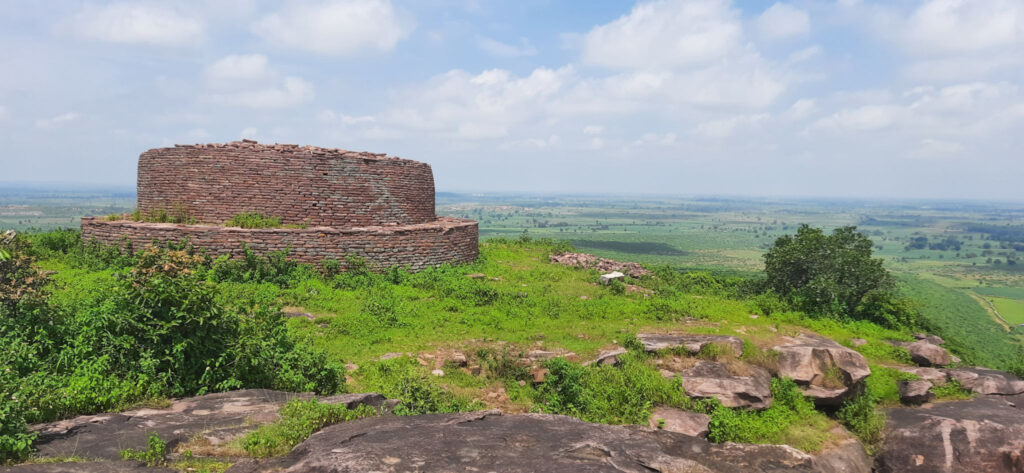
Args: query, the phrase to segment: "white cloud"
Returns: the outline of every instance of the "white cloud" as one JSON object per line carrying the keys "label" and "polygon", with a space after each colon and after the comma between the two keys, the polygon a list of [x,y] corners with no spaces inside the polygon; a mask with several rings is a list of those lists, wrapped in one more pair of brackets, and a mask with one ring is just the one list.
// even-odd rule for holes
{"label": "white cloud", "polygon": [[960,154],[964,148],[959,142],[933,139],[922,139],[918,148],[911,153],[911,157],[924,158],[934,158]]}
{"label": "white cloud", "polygon": [[907,45],[914,50],[926,54],[967,53],[1003,47],[1024,45],[1024,2],[1017,0],[929,0],[913,11],[907,21],[903,38]]}
{"label": "white cloud", "polygon": [[274,76],[276,72],[270,69],[268,58],[261,54],[248,54],[246,55],[230,55],[222,58],[204,69],[204,76],[208,82],[219,87],[231,86],[241,82],[263,81]]}
{"label": "white cloud", "polygon": [[604,126],[594,125],[589,125],[584,127],[582,131],[586,135],[600,135],[604,130]]}
{"label": "white cloud", "polygon": [[203,40],[205,32],[205,25],[203,20],[161,3],[136,3],[120,2],[100,6],[88,4],[68,22],[61,25],[77,36],[89,39],[114,43],[177,46],[195,44]]}
{"label": "white cloud", "polygon": [[292,107],[310,101],[314,96],[314,87],[310,82],[295,76],[284,76],[270,65],[266,56],[258,54],[248,55],[229,55],[206,67],[203,72],[210,101],[221,104],[258,109],[268,109]]}
{"label": "white cloud", "polygon": [[640,146],[651,145],[656,145],[669,146],[675,144],[677,139],[677,134],[673,132],[669,132],[662,134],[650,132],[647,132],[634,142],[634,145]]}
{"label": "white cloud", "polygon": [[894,124],[905,109],[892,105],[868,105],[859,107],[841,110],[814,123],[811,128],[845,131],[872,131],[889,127]]}
{"label": "white cloud", "polygon": [[769,118],[769,114],[755,114],[753,115],[740,115],[707,121],[699,124],[695,131],[699,134],[709,138],[718,139],[728,138],[741,129],[754,127]]}
{"label": "white cloud", "polygon": [[258,130],[254,127],[248,127],[243,129],[240,133],[240,138],[245,139],[256,139],[258,136]]}
{"label": "white cloud", "polygon": [[783,114],[783,118],[790,120],[799,120],[809,116],[818,110],[815,100],[811,99],[802,98],[793,103]]}
{"label": "white cloud", "polygon": [[775,3],[760,15],[756,21],[756,26],[759,36],[768,40],[778,40],[807,35],[810,30],[810,18],[806,11],[785,3]]}
{"label": "white cloud", "polygon": [[9,117],[9,113],[7,108],[1,105],[0,106],[0,121],[5,120]]}
{"label": "white cloud", "polygon": [[727,0],[660,0],[637,4],[630,13],[608,24],[595,27],[588,32],[583,39],[582,59],[585,63],[620,68],[662,69],[708,63],[717,60],[741,47],[742,29],[739,19],[739,12],[733,9]]}
{"label": "white cloud", "polygon": [[76,121],[80,119],[81,115],[75,112],[67,112],[50,118],[40,119],[35,122],[36,127],[43,129],[54,129]]}
{"label": "white cloud", "polygon": [[537,50],[526,38],[522,38],[519,45],[509,44],[498,41],[490,38],[481,37],[477,39],[478,47],[482,50],[496,56],[509,57],[514,57],[533,56],[537,54]]}
{"label": "white cloud", "polygon": [[560,69],[538,68],[526,77],[515,77],[507,70],[493,69],[473,75],[461,70],[454,70],[434,78],[422,86],[407,90],[398,100],[401,105],[382,114],[377,120],[391,126],[415,131],[437,133],[446,136],[469,140],[489,139],[507,136],[513,126],[525,123],[534,123],[546,114],[547,104],[576,79],[574,69],[568,66]]}
{"label": "white cloud", "polygon": [[384,52],[393,50],[398,42],[408,37],[414,27],[414,22],[403,12],[396,10],[389,0],[324,0],[320,1],[292,1],[279,11],[266,15],[252,25],[252,31],[270,44],[286,48],[304,50],[324,55],[343,56],[368,51]]}

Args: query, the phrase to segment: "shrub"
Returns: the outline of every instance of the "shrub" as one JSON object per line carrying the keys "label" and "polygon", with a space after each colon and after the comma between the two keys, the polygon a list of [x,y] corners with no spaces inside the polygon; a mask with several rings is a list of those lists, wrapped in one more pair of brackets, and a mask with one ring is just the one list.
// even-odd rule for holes
{"label": "shrub", "polygon": [[374,408],[363,405],[351,410],[343,404],[327,404],[314,400],[304,400],[294,399],[286,404],[279,412],[280,418],[272,424],[264,425],[246,434],[241,441],[242,448],[253,457],[264,457],[282,455],[317,431],[329,425],[371,416],[377,412]]}
{"label": "shrub", "polygon": [[433,378],[423,372],[420,366],[408,357],[400,357],[360,367],[357,373],[362,375],[362,385],[368,389],[379,392],[389,398],[398,399],[402,402],[394,409],[394,413],[400,415],[415,415],[431,413],[444,413],[468,411],[479,408],[479,403],[457,396],[439,385]]}
{"label": "shrub", "polygon": [[247,212],[234,215],[231,218],[225,225],[233,227],[239,227],[247,229],[272,228],[278,228],[282,227],[282,222],[280,217],[266,216],[261,213],[255,212]]}
{"label": "shrub", "polygon": [[882,432],[885,426],[886,418],[885,414],[879,411],[876,406],[876,400],[870,395],[865,394],[846,402],[836,414],[837,419],[858,438],[871,455],[877,449],[882,439]]}
{"label": "shrub", "polygon": [[703,410],[708,407],[705,403],[692,400],[685,396],[679,379],[666,379],[656,370],[644,363],[642,358],[634,355],[622,355],[619,366],[607,366],[587,367],[558,358],[550,360],[544,365],[549,371],[545,380],[537,389],[535,400],[543,411],[574,416],[589,422],[616,424],[646,424],[654,405],[667,405],[686,409]]}
{"label": "shrub", "polygon": [[935,395],[937,399],[946,400],[965,400],[973,398],[973,393],[969,390],[963,387],[961,383],[955,379],[951,379],[946,384],[933,386],[930,390]]}
{"label": "shrub", "polygon": [[711,413],[710,433],[708,439],[714,442],[730,442],[787,444],[808,452],[820,451],[827,439],[830,423],[826,417],[815,410],[812,402],[804,397],[797,385],[790,379],[773,378],[771,382],[772,404],[768,409],[758,411],[729,408],[719,405]]}
{"label": "shrub", "polygon": [[148,446],[146,450],[140,450],[128,449],[119,451],[121,458],[127,460],[135,460],[144,462],[147,466],[154,467],[166,465],[166,442],[161,439],[158,434],[154,432],[149,435],[147,442]]}
{"label": "shrub", "polygon": [[[35,434],[29,432],[26,427],[25,414],[26,407],[17,390],[17,379],[8,367],[0,371],[0,465],[11,462],[20,461],[28,457],[31,451],[31,445],[35,438]],[[0,356],[0,361],[5,361]]]}
{"label": "shrub", "polygon": [[231,258],[227,255],[219,256],[212,264],[212,276],[215,281],[244,282],[268,282],[284,287],[288,287],[307,276],[316,272],[310,268],[287,258],[289,250],[285,250],[270,252],[262,256],[257,255],[243,242],[241,247],[243,254],[241,258]]}

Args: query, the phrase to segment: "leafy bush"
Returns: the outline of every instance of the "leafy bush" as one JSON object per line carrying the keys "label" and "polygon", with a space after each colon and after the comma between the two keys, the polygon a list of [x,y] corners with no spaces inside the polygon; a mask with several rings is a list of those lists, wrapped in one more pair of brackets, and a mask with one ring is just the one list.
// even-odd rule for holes
{"label": "leafy bush", "polygon": [[708,439],[714,442],[730,442],[787,444],[808,452],[820,451],[827,439],[830,422],[824,415],[816,411],[812,402],[804,397],[798,386],[790,379],[773,378],[771,382],[772,404],[769,408],[759,411],[729,408],[719,405],[711,413],[710,431]]}
{"label": "leafy bush", "polygon": [[[17,390],[17,379],[8,367],[0,371],[0,465],[10,462],[15,462],[27,458],[31,451],[31,446],[36,434],[29,433],[26,426],[25,417],[25,405]],[[2,358],[0,354],[0,361],[7,361]]]}
{"label": "leafy bush", "polygon": [[234,227],[239,227],[247,229],[272,228],[278,228],[282,226],[281,217],[267,216],[257,212],[246,212],[233,215],[231,219],[224,225]]}
{"label": "leafy bush", "polygon": [[918,324],[916,311],[910,304],[896,296],[894,279],[883,266],[883,260],[872,257],[873,242],[852,226],[837,228],[828,236],[822,230],[803,224],[794,236],[787,235],[779,238],[764,256],[768,287],[797,307],[809,313],[826,316],[841,316],[869,320],[893,328],[914,327]]}
{"label": "leafy bush", "polygon": [[480,408],[479,403],[457,396],[439,385],[435,380],[424,372],[418,364],[408,357],[400,357],[360,367],[358,372],[362,377],[362,385],[368,389],[382,394],[389,398],[398,399],[402,402],[394,409],[394,413],[400,415],[415,415],[431,413],[444,413],[468,411]]}
{"label": "leafy bush", "polygon": [[871,455],[877,449],[882,439],[882,432],[885,426],[886,418],[885,414],[879,411],[876,406],[877,401],[872,395],[864,394],[846,402],[836,414],[838,420],[858,438]]}
{"label": "leafy bush", "polygon": [[280,418],[272,424],[264,425],[246,434],[241,441],[242,448],[252,456],[263,457],[283,455],[314,433],[326,426],[374,415],[378,412],[372,407],[362,405],[350,410],[343,404],[327,404],[314,400],[304,400],[294,399],[286,404],[279,412]]}
{"label": "leafy bush", "polygon": [[148,446],[146,450],[142,450],[126,449],[119,452],[122,459],[129,460],[134,460],[144,462],[147,466],[154,467],[166,465],[167,443],[161,439],[157,433],[153,432],[148,437]]}
{"label": "leafy bush", "polygon": [[903,372],[896,369],[884,366],[871,364],[870,369],[871,373],[865,379],[865,390],[864,395],[878,403],[893,405],[900,403],[900,396],[898,388],[898,382],[905,380],[915,380],[919,378],[912,374]]}
{"label": "leafy bush", "polygon": [[227,255],[219,256],[212,264],[212,277],[214,281],[223,282],[266,282],[275,284],[283,287],[287,287],[302,279],[315,273],[313,269],[288,258],[288,250],[270,252],[262,256],[258,255],[242,242],[242,258],[231,258]]}
{"label": "leafy bush", "polygon": [[0,343],[7,347],[0,359],[18,377],[16,389],[24,403],[23,416],[32,423],[74,415],[122,408],[147,398],[194,395],[210,391],[248,387],[260,387],[333,393],[344,389],[341,367],[288,333],[280,310],[259,303],[233,307],[220,303],[214,286],[207,281],[206,259],[187,251],[148,248],[136,254],[137,263],[131,270],[119,271],[102,286],[91,286],[98,291],[69,292],[30,304],[24,300],[9,306],[0,305]]}
{"label": "leafy bush", "polygon": [[694,401],[684,395],[680,379],[666,379],[656,370],[644,363],[641,357],[628,354],[621,357],[619,366],[607,366],[587,367],[558,358],[550,360],[544,365],[549,371],[544,381],[537,389],[535,399],[543,411],[574,416],[589,422],[616,424],[646,424],[654,405],[666,405],[687,409],[702,410],[707,408],[705,403]]}
{"label": "leafy bush", "polygon": [[944,400],[965,400],[973,398],[973,393],[969,390],[963,387],[961,383],[955,379],[950,379],[946,384],[933,386],[930,390],[935,395],[937,399]]}
{"label": "leafy bush", "polygon": [[130,215],[131,220],[142,222],[157,223],[196,224],[195,218],[191,216],[188,208],[185,204],[177,203],[172,205],[170,209],[164,208],[151,209],[145,213],[137,209]]}

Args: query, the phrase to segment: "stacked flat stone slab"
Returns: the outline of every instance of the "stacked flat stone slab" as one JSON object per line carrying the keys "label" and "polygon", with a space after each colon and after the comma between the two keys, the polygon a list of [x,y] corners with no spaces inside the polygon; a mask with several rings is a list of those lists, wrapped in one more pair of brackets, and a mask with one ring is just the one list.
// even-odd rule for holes
{"label": "stacked flat stone slab", "polygon": [[[344,264],[346,255],[359,255],[376,267],[405,266],[415,270],[450,262],[468,262],[477,258],[478,223],[469,219],[439,218],[434,213],[435,200],[432,170],[428,164],[379,154],[293,145],[263,145],[250,141],[223,144],[191,145],[149,150],[140,156],[138,171],[138,209],[144,214],[161,210],[174,211],[184,209],[199,223],[192,225],[153,223],[86,218],[82,219],[83,238],[113,245],[131,244],[135,250],[153,242],[189,240],[193,245],[207,249],[212,255],[241,255],[242,241],[258,254],[290,248],[290,257],[298,261],[317,264],[330,257]],[[306,224],[308,228],[243,229],[223,226],[232,216],[247,211],[281,218],[284,224]]]}

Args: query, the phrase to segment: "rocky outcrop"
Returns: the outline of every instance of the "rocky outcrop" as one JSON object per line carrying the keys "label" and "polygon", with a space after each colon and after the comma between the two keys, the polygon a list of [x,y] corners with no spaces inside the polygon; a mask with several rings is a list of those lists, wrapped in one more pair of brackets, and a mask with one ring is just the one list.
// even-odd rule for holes
{"label": "rocky outcrop", "polygon": [[837,405],[857,392],[861,381],[871,373],[866,360],[860,353],[845,347],[829,339],[815,335],[802,334],[795,337],[787,337],[784,343],[773,348],[780,353],[778,376],[791,378],[804,389],[804,394],[812,398],[820,405]]}
{"label": "rocky outcrop", "polygon": [[717,398],[725,407],[742,407],[756,409],[763,409],[771,406],[771,377],[768,372],[758,367],[750,366],[746,367],[750,372],[750,376],[739,376],[733,375],[725,364],[711,361],[698,361],[696,365],[681,372],[682,385],[687,395],[694,398]]}
{"label": "rocky outcrop", "polygon": [[650,416],[648,425],[651,427],[679,433],[689,436],[706,438],[709,433],[710,415],[667,407],[657,407],[652,412]]}
{"label": "rocky outcrop", "polygon": [[925,367],[934,366],[944,366],[949,365],[952,361],[950,354],[947,350],[925,339],[910,343],[901,343],[897,346],[901,346],[909,352],[913,362]]}
{"label": "rocky outcrop", "polygon": [[896,368],[897,370],[914,375],[923,380],[929,381],[934,385],[943,385],[949,380],[946,371],[930,367],[919,367],[901,366]]}
{"label": "rocky outcrop", "polygon": [[691,354],[697,354],[708,344],[717,344],[728,347],[736,356],[743,355],[743,340],[735,336],[690,334],[669,334],[641,333],[636,336],[646,352],[655,352],[670,349],[683,348]]}
{"label": "rocky outcrop", "polygon": [[624,348],[615,346],[615,348],[601,351],[595,359],[584,363],[585,366],[594,365],[614,365],[618,364],[620,356],[626,354],[627,350]]}
{"label": "rocky outcrop", "polygon": [[497,471],[508,472],[689,472],[696,473],[739,472],[866,472],[870,470],[837,469],[813,456],[787,446],[734,444],[712,444],[700,438],[645,427],[592,424],[564,416],[533,414],[503,416],[485,412],[464,414],[374,417],[331,426],[313,435],[284,457],[272,460],[239,462],[228,473],[288,472],[405,472]]}
{"label": "rocky outcrop", "polygon": [[934,345],[944,345],[944,340],[940,337],[935,335],[923,333],[916,333],[912,336],[917,340],[921,340],[925,341]]}
{"label": "rocky outcrop", "polygon": [[974,472],[1005,473],[1024,471],[1024,412],[1005,398],[997,396],[980,396],[972,400],[936,403],[919,408],[904,407],[889,410],[884,442],[876,460],[877,471],[884,473],[911,472],[944,473]]}
{"label": "rocky outcrop", "polygon": [[631,262],[621,262],[604,258],[600,258],[592,254],[567,252],[562,254],[552,255],[549,258],[550,262],[563,265],[591,269],[595,269],[604,273],[616,272],[621,272],[634,278],[638,278],[648,275],[649,271],[643,268],[640,264]]}
{"label": "rocky outcrop", "polygon": [[933,386],[931,382],[926,380],[915,380],[911,381],[898,381],[898,388],[901,402],[908,404],[922,404],[931,401],[935,396],[930,390]]}
{"label": "rocky outcrop", "polygon": [[975,393],[980,394],[1012,395],[1024,393],[1024,381],[1009,373],[978,367],[969,368],[949,369],[945,371],[951,379],[956,379],[965,388]]}
{"label": "rocky outcrop", "polygon": [[[146,449],[148,434],[156,432],[168,445],[168,450],[197,436],[202,436],[208,444],[223,444],[262,424],[270,423],[278,418],[277,413],[284,404],[295,398],[308,399],[314,397],[309,393],[294,393],[257,389],[250,389],[174,400],[168,408],[147,408],[115,413],[81,416],[56,422],[31,426],[39,435],[35,445],[39,457],[77,456],[93,459],[120,459],[119,452],[124,449]],[[380,394],[347,394],[322,398],[322,402],[342,404],[352,407],[359,405],[384,406],[388,401]]]}

